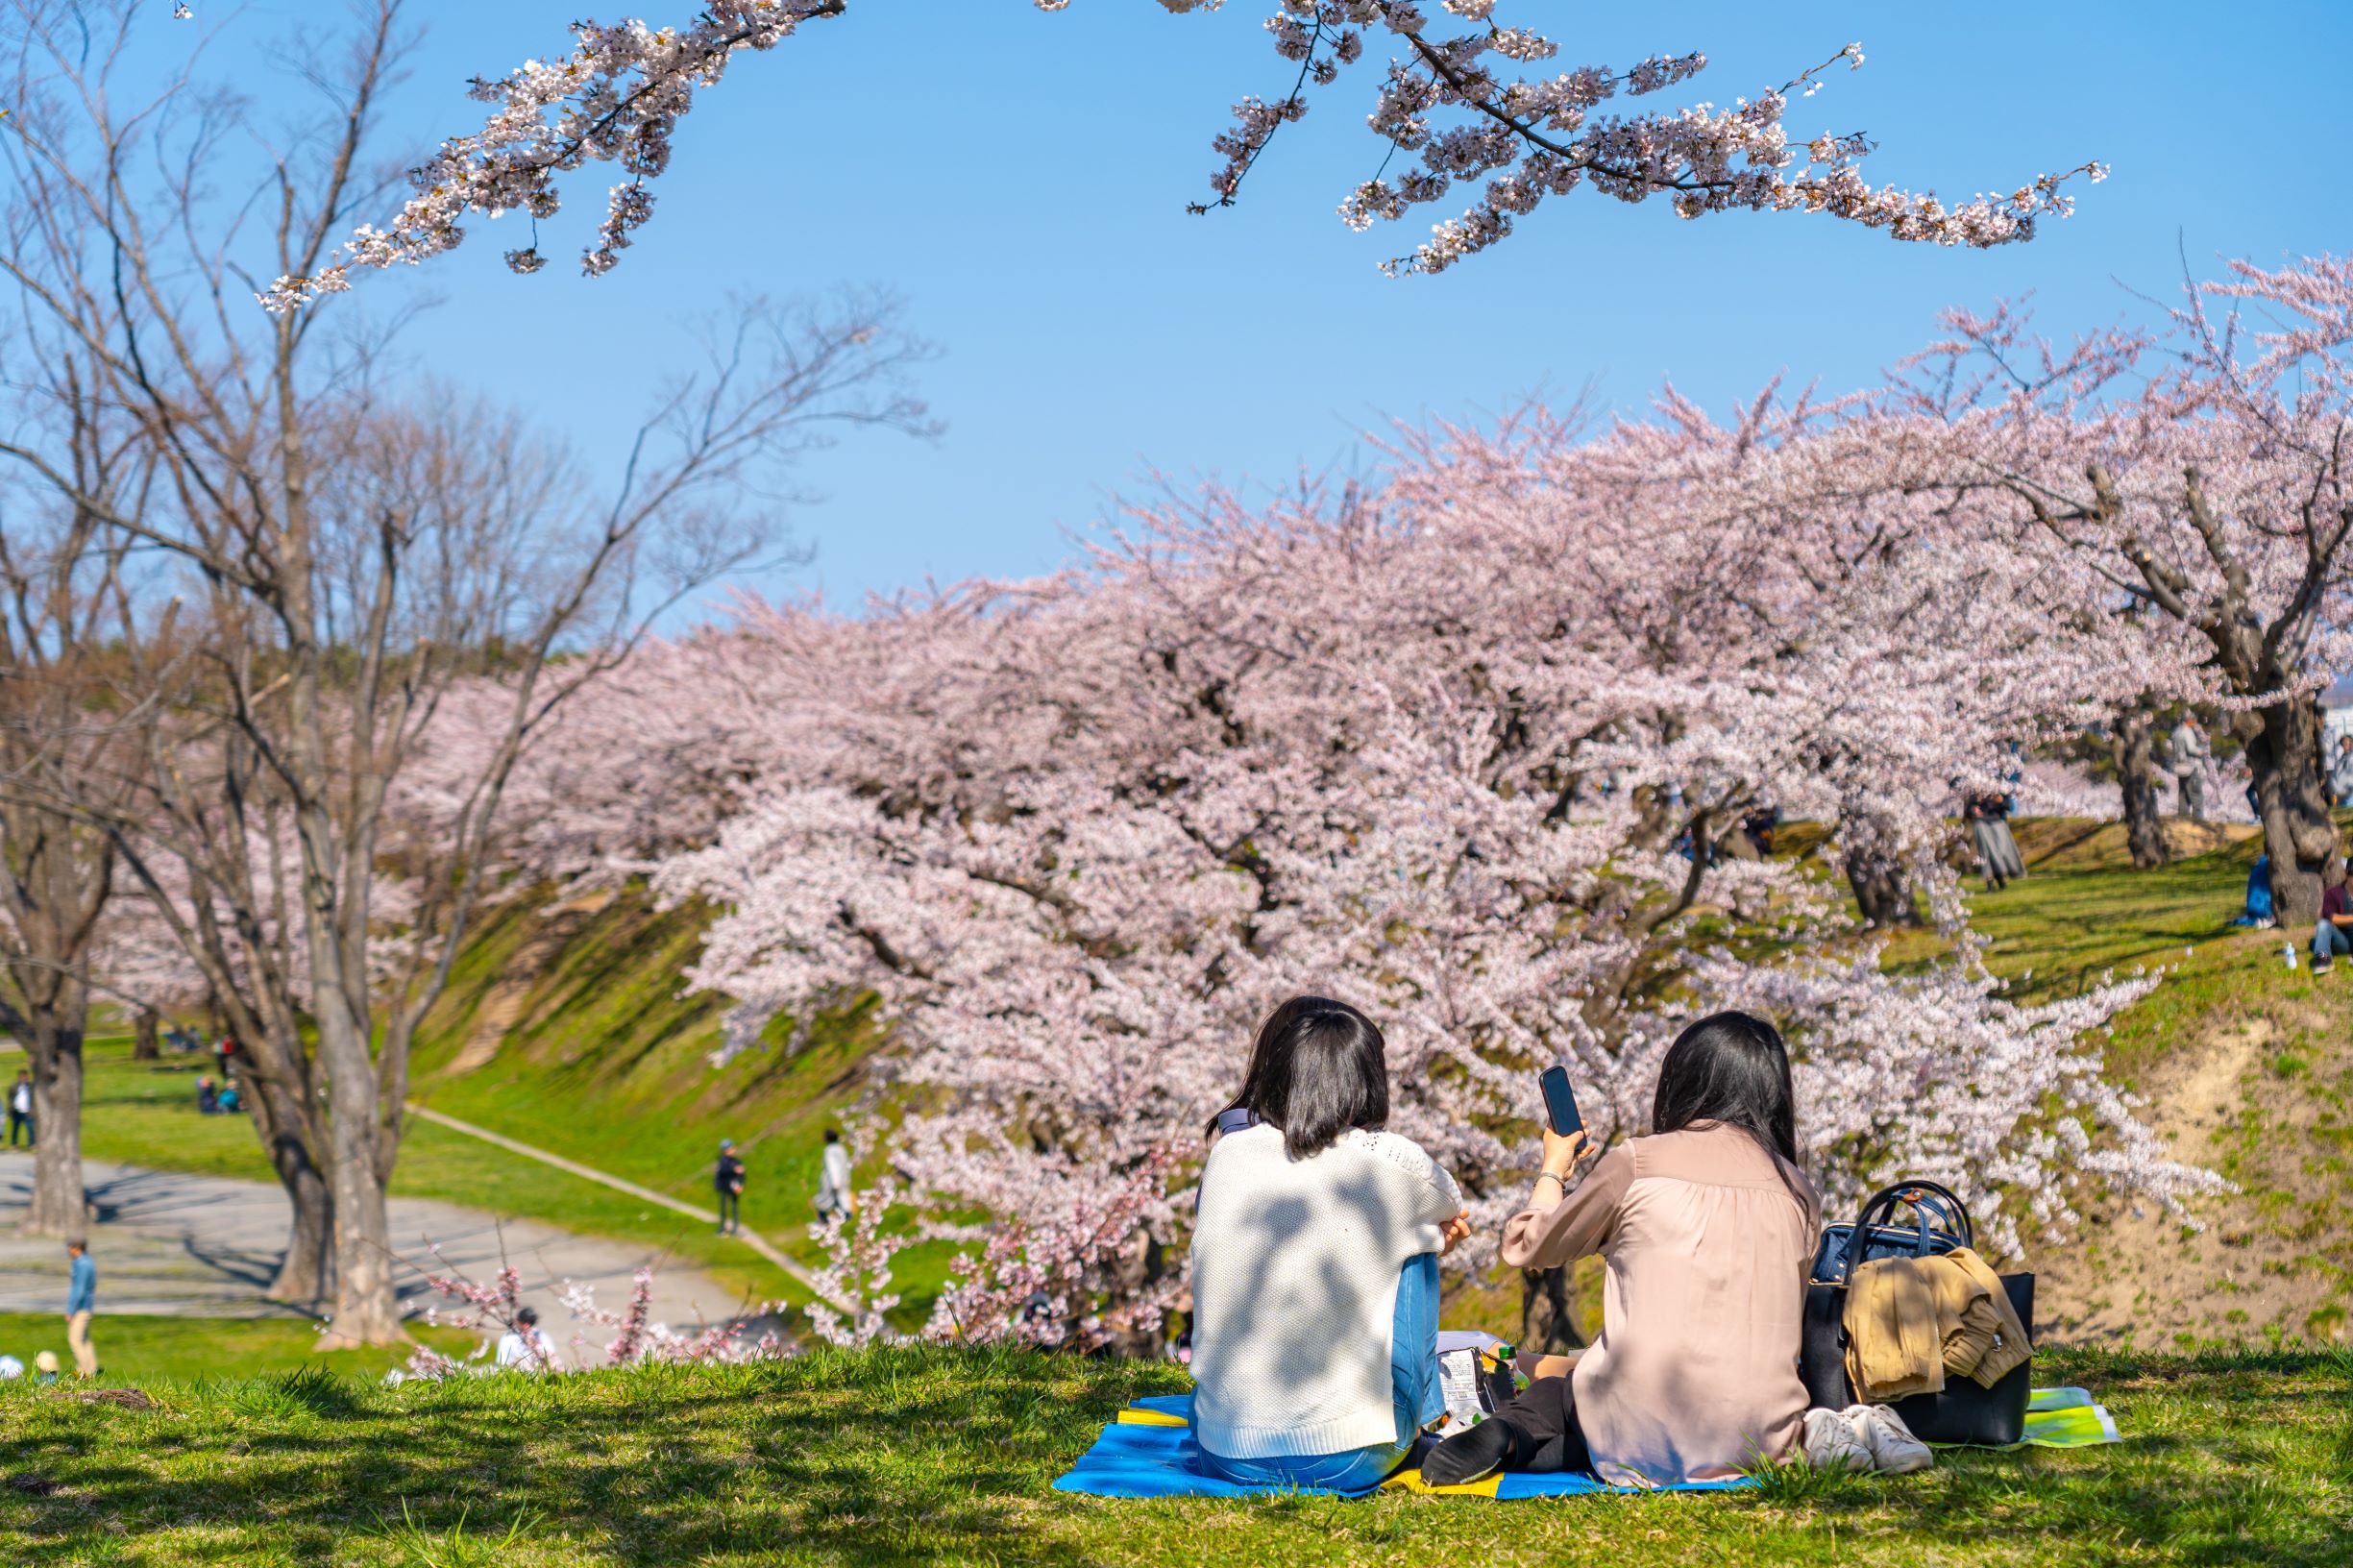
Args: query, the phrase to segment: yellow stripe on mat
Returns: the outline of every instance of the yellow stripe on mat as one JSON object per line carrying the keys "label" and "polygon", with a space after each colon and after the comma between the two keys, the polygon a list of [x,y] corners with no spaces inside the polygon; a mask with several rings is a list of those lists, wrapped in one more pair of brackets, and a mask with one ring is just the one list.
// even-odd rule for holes
{"label": "yellow stripe on mat", "polygon": [[1476,1482],[1448,1486],[1432,1486],[1424,1482],[1419,1469],[1399,1472],[1384,1482],[1381,1489],[1398,1489],[1418,1495],[1461,1496],[1496,1498],[1504,1475],[1499,1472]]}
{"label": "yellow stripe on mat", "polygon": [[1189,1424],[1185,1417],[1161,1411],[1126,1407],[1118,1411],[1115,1418],[1115,1424],[1184,1428]]}

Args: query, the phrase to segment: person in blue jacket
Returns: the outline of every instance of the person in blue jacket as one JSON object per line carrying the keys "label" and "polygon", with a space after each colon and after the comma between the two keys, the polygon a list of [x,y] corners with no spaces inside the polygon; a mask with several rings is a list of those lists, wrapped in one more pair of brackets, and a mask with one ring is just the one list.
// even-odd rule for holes
{"label": "person in blue jacket", "polygon": [[78,1376],[86,1379],[96,1376],[98,1364],[90,1338],[89,1330],[94,1308],[95,1267],[87,1253],[86,1240],[77,1237],[67,1241],[66,1246],[71,1262],[66,1309],[68,1343],[74,1357]]}

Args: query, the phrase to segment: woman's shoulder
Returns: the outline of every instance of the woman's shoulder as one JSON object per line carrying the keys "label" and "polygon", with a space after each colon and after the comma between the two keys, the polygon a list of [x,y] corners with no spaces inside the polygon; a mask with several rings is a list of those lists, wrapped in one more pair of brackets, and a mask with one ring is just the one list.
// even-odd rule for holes
{"label": "woman's shoulder", "polygon": [[1404,1135],[1384,1129],[1370,1130],[1359,1128],[1345,1132],[1334,1146],[1348,1149],[1397,1167],[1423,1180],[1434,1180],[1444,1173],[1436,1161],[1415,1140]]}
{"label": "woman's shoulder", "polygon": [[1673,1132],[1637,1137],[1621,1147],[1628,1149],[1636,1174],[1722,1185],[1788,1186],[1792,1176],[1809,1198],[1814,1190],[1801,1170],[1779,1158],[1743,1128],[1723,1122],[1702,1121]]}

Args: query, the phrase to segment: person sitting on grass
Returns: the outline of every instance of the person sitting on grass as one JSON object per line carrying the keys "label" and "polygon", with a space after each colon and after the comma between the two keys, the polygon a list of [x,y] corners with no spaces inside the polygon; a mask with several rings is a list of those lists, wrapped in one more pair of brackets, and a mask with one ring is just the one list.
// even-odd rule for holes
{"label": "person sitting on grass", "polygon": [[2329,972],[2336,955],[2353,956],[2353,935],[2347,928],[2353,926],[2353,894],[2348,891],[2345,863],[2332,857],[2323,870],[2324,888],[2319,916],[2312,943],[2313,973]]}
{"label": "person sitting on grass", "polygon": [[1191,1433],[1204,1472],[1229,1482],[1359,1493],[1371,1490],[1407,1458],[1422,1428],[1445,1412],[1435,1363],[1438,1302],[1437,1258],[1469,1234],[1458,1185],[1416,1142],[1384,1129],[1390,1109],[1383,1035],[1370,1019],[1348,1004],[1310,995],[1284,1003],[1259,1031],[1240,1092],[1229,1111],[1254,1113],[1258,1120],[1230,1115],[1203,1168],[1192,1247]]}
{"label": "person sitting on grass", "polygon": [[512,1326],[498,1341],[495,1356],[496,1365],[502,1369],[518,1369],[534,1372],[557,1369],[554,1347],[539,1325],[536,1310],[527,1306],[516,1311]]}
{"label": "person sitting on grass", "polygon": [[1845,1468],[1915,1468],[1928,1454],[1899,1428],[1875,1433],[1841,1411],[1810,1410],[1798,1371],[1805,1294],[1819,1226],[1821,1200],[1796,1163],[1793,1089],[1785,1045],[1768,1021],[1728,1011],[1690,1024],[1666,1053],[1655,1091],[1651,1134],[1617,1146],[1570,1188],[1589,1140],[1545,1131],[1543,1164],[1525,1209],[1506,1223],[1500,1256],[1510,1268],[1563,1268],[1589,1255],[1605,1259],[1602,1333],[1576,1358],[1543,1358],[1531,1384],[1491,1418],[1441,1442],[1422,1462],[1429,1485],[1461,1485],[1496,1471],[1588,1471],[1614,1484],[1648,1485],[1729,1478],[1803,1449],[1809,1459]]}

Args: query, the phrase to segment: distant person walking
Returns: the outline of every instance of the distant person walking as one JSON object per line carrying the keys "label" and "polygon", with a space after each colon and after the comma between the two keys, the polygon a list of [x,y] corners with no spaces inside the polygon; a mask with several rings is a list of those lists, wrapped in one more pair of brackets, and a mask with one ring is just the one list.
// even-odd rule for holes
{"label": "distant person walking", "polygon": [[95,1268],[82,1237],[67,1240],[66,1247],[71,1262],[66,1309],[68,1344],[76,1363],[77,1376],[86,1379],[96,1376],[98,1364],[90,1337],[90,1326],[94,1309]]}
{"label": "distant person walking", "polygon": [[2336,755],[2332,761],[2329,777],[2335,804],[2341,806],[2353,804],[2353,732],[2340,737]]}
{"label": "distant person walking", "polygon": [[719,1235],[734,1234],[740,1230],[740,1198],[746,1182],[746,1167],[734,1152],[735,1145],[732,1139],[723,1139],[714,1176],[714,1186],[718,1200]]}
{"label": "distant person walking", "polygon": [[2209,742],[2192,715],[2185,714],[2172,732],[2170,740],[2170,770],[2177,780],[2183,816],[2194,822],[2203,823],[2206,820],[2204,794],[2205,771],[2212,754]]}
{"label": "distant person walking", "polygon": [[820,1182],[816,1198],[816,1211],[820,1223],[829,1223],[838,1217],[846,1217],[855,1213],[851,1163],[848,1151],[836,1129],[825,1130]]}
{"label": "distant person walking", "polygon": [[31,1148],[37,1144],[37,1129],[33,1118],[34,1100],[32,1084],[27,1070],[19,1069],[8,1096],[9,1144],[12,1149],[17,1146],[19,1131],[23,1133],[24,1146]]}

